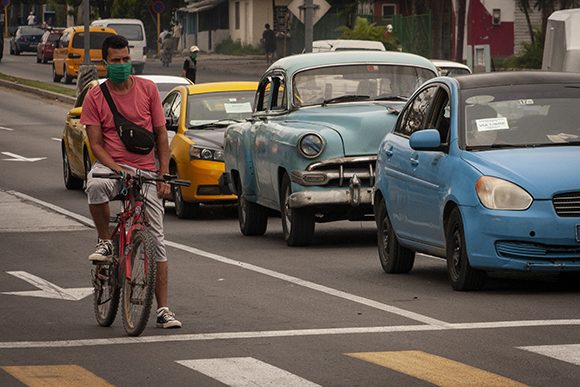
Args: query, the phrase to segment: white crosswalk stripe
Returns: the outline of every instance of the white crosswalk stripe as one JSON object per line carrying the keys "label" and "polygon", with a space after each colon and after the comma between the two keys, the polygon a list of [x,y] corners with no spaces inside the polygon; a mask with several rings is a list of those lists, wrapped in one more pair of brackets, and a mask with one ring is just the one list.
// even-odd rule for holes
{"label": "white crosswalk stripe", "polygon": [[551,357],[553,358],[580,366],[580,344],[567,344],[562,345],[553,345],[531,346],[523,346],[518,348],[545,356]]}
{"label": "white crosswalk stripe", "polygon": [[250,357],[234,357],[232,358],[200,359],[192,360],[182,360],[176,362],[182,365],[204,374],[229,386],[236,387],[265,387],[269,386],[274,387],[282,386],[305,387],[314,387],[319,385],[302,378],[284,370]]}

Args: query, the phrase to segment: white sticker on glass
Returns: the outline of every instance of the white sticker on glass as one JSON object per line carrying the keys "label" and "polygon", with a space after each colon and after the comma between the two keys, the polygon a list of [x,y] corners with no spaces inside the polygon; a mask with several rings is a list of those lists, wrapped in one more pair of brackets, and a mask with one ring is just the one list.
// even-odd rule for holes
{"label": "white sticker on glass", "polygon": [[226,113],[230,114],[239,113],[250,113],[252,112],[252,108],[250,102],[247,102],[243,103],[224,103],[224,106]]}
{"label": "white sticker on glass", "polygon": [[476,119],[477,131],[487,131],[500,130],[509,129],[508,121],[506,117],[500,117],[496,118]]}

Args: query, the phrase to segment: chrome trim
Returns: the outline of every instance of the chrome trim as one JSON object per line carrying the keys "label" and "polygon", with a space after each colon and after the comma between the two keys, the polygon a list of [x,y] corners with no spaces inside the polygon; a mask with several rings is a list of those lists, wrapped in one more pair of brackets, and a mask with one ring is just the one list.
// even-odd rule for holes
{"label": "chrome trim", "polygon": [[[326,144],[323,137],[319,134],[314,132],[307,132],[300,136],[296,145],[299,152],[302,156],[309,159],[313,159],[321,155],[323,152],[325,148]],[[311,156],[307,155],[302,151],[301,146],[302,141],[305,137],[310,135],[312,135],[318,137],[322,143],[320,151],[315,155]]]}
{"label": "chrome trim", "polygon": [[375,155],[371,156],[365,156],[343,157],[321,161],[311,164],[307,167],[307,171],[311,171],[318,168],[327,166],[331,166],[337,164],[344,164],[368,162],[376,162],[378,157]]}

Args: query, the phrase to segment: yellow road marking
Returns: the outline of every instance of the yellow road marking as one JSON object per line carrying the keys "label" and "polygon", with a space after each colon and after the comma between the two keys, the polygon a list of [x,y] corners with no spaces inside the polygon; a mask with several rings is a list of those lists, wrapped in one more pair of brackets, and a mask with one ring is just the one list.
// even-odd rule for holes
{"label": "yellow road marking", "polygon": [[420,351],[395,351],[389,352],[345,353],[349,356],[395,370],[414,377],[431,383],[438,386],[452,387],[463,386],[500,386],[505,387],[510,386],[526,386],[526,385],[508,378],[483,370],[452,360]]}
{"label": "yellow road marking", "polygon": [[103,379],[99,377],[87,370],[77,365],[53,365],[49,366],[8,366],[1,368],[27,386],[36,387],[44,387],[81,386],[100,386],[105,387],[112,386]]}

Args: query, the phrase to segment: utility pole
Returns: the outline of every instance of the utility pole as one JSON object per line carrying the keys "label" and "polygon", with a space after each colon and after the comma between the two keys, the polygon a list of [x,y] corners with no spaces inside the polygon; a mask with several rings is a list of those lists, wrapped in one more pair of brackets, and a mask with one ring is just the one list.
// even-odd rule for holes
{"label": "utility pole", "polygon": [[304,9],[304,13],[305,43],[304,52],[312,52],[313,34],[313,11],[315,7],[313,0],[304,0],[302,8]]}
{"label": "utility pole", "polygon": [[79,95],[85,86],[91,81],[98,78],[95,65],[91,63],[90,51],[91,47],[90,42],[90,31],[89,27],[90,17],[90,11],[89,0],[83,0],[82,6],[83,8],[84,40],[84,55],[83,62],[79,69],[79,73],[77,79],[77,95]]}

